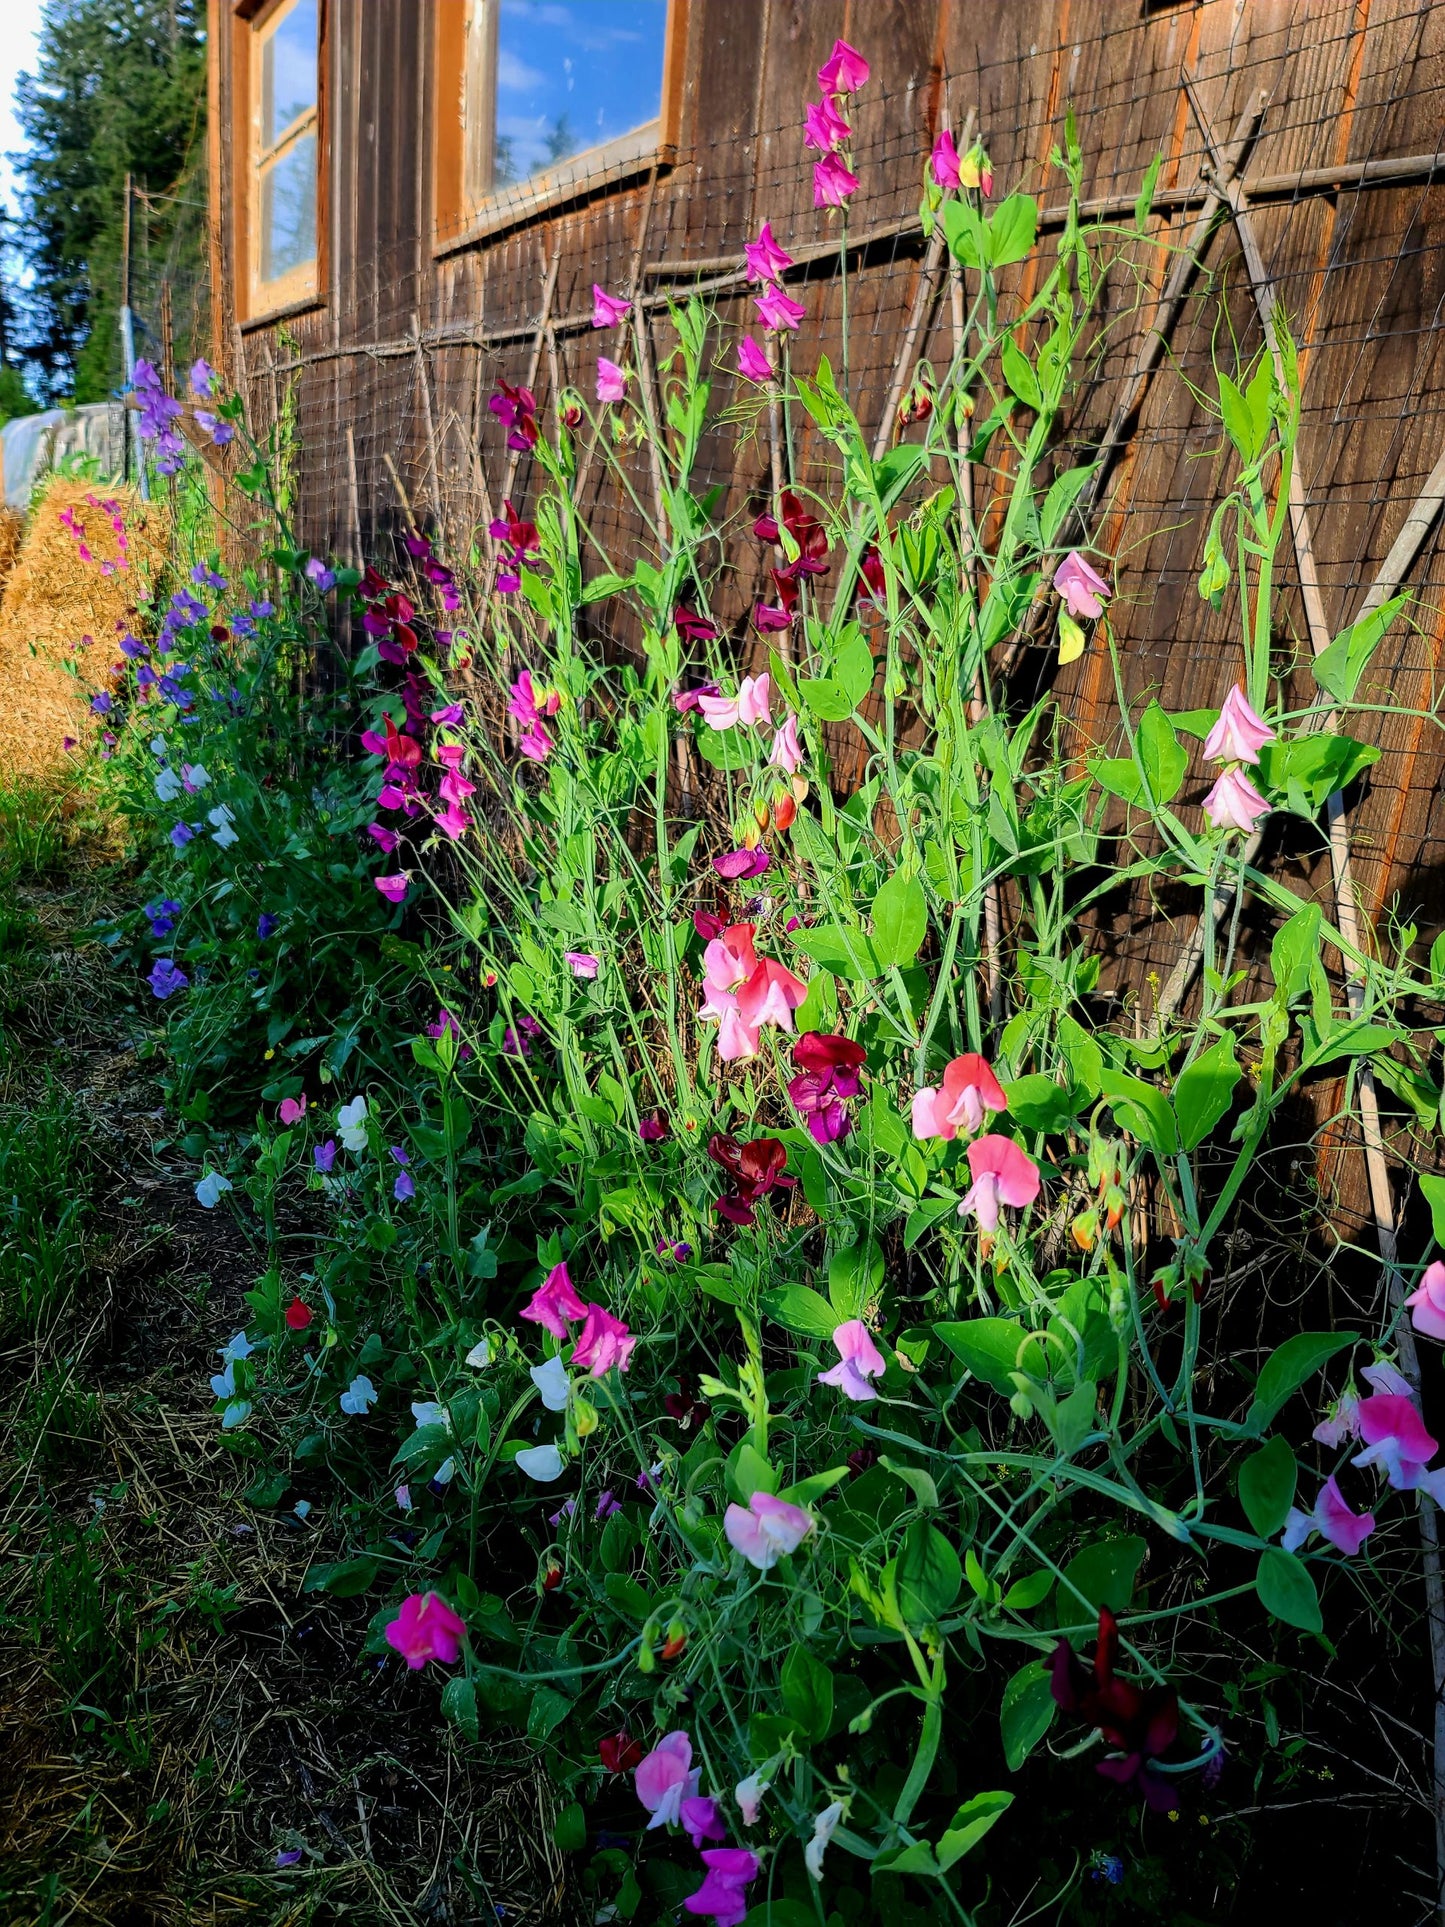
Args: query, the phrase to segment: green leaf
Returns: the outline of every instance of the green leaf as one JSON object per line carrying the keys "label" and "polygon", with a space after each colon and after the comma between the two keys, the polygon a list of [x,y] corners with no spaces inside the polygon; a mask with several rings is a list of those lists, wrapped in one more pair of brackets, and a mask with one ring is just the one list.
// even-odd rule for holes
{"label": "green leaf", "polygon": [[780,1678],[783,1706],[789,1717],[809,1740],[819,1744],[826,1738],[832,1722],[834,1703],[834,1679],[828,1668],[817,1661],[804,1647],[794,1644],[783,1665]]}
{"label": "green leaf", "polygon": [[302,1591],[322,1591],[339,1598],[357,1597],[369,1590],[380,1572],[380,1561],[370,1555],[360,1555],[337,1563],[312,1565],[302,1585]]}
{"label": "green leaf", "polygon": [[1193,1151],[1227,1115],[1242,1072],[1235,1055],[1235,1043],[1232,1033],[1226,1033],[1182,1072],[1175,1085],[1173,1101],[1180,1140],[1185,1151]]}
{"label": "green leaf", "polygon": [[1260,758],[1260,774],[1267,788],[1285,796],[1287,807],[1298,814],[1313,817],[1329,795],[1347,788],[1363,771],[1380,759],[1380,749],[1344,735],[1315,733],[1285,742],[1264,745]]}
{"label": "green leaf", "polygon": [[538,1686],[533,1695],[528,1715],[526,1729],[528,1737],[535,1741],[544,1740],[564,1722],[573,1711],[573,1702],[562,1693],[547,1685]]}
{"label": "green leaf", "polygon": [[566,1853],[578,1852],[586,1845],[587,1833],[584,1810],[581,1802],[573,1801],[561,1810],[554,1823],[552,1838],[559,1851]]}
{"label": "green leaf", "polygon": [[1088,766],[1093,777],[1103,789],[1129,803],[1137,805],[1144,800],[1143,782],[1137,765],[1132,758],[1094,758],[1089,759]]}
{"label": "green leaf", "polygon": [[1056,1604],[1062,1622],[1077,1616],[1079,1608],[1072,1588],[1082,1595],[1093,1612],[1106,1605],[1116,1613],[1126,1610],[1133,1592],[1137,1573],[1147,1550],[1147,1541],[1135,1534],[1097,1541],[1078,1552],[1064,1569]]}
{"label": "green leaf", "polygon": [[936,1859],[941,1870],[946,1871],[962,1858],[986,1835],[1012,1804],[1015,1796],[1011,1792],[997,1791],[977,1794],[957,1810],[948,1829],[941,1837],[936,1848]]}
{"label": "green leaf", "polygon": [[933,1624],[940,1619],[956,1601],[963,1582],[963,1569],[957,1551],[939,1528],[923,1520],[914,1520],[907,1529],[895,1563],[895,1585],[899,1607],[905,1622],[911,1627]]}
{"label": "green leaf", "polygon": [[995,269],[1011,265],[1025,259],[1034,248],[1037,228],[1037,204],[1031,196],[1020,193],[1007,197],[986,222],[988,263]]}
{"label": "green leaf", "polygon": [[1347,627],[1313,660],[1312,669],[1316,683],[1339,703],[1352,702],[1360,680],[1393,620],[1411,599],[1408,591],[1395,596],[1359,621]]}
{"label": "green leaf", "polygon": [[755,758],[755,749],[750,739],[750,732],[735,730],[717,731],[704,725],[697,730],[695,741],[699,755],[718,770],[733,772],[751,768]]}
{"label": "green leaf", "polygon": [[1003,1084],[1008,1104],[1008,1117],[1025,1131],[1057,1132],[1066,1129],[1073,1120],[1076,1108],[1054,1078],[1041,1074],[1030,1074]]}
{"label": "green leaf", "polygon": [[794,945],[823,969],[854,981],[867,981],[879,973],[871,941],[859,927],[824,924],[810,929],[799,929],[793,936]]}
{"label": "green leaf", "polygon": [[896,500],[924,463],[928,450],[920,443],[900,443],[886,453],[873,467],[874,484],[886,511]]}
{"label": "green leaf", "polygon": [[1224,373],[1219,375],[1220,402],[1225,429],[1245,464],[1252,464],[1262,451],[1268,428],[1268,357],[1259,371],[1265,376],[1264,405],[1262,409],[1257,406],[1259,375],[1252,381],[1247,392],[1242,392]]}
{"label": "green leaf", "polygon": [[1135,202],[1134,217],[1136,231],[1141,235],[1147,234],[1149,217],[1151,213],[1153,196],[1164,157],[1162,152],[1155,154],[1144,176],[1140,192]]}
{"label": "green leaf", "polygon": [[1356,1334],[1348,1332],[1300,1333],[1287,1340],[1273,1352],[1261,1371],[1255,1389],[1255,1397],[1246,1420],[1247,1428],[1256,1435],[1263,1431],[1287,1400],[1335,1355],[1356,1342]]}
{"label": "green leaf", "polygon": [[854,709],[863,703],[871,689],[876,671],[876,665],[865,635],[858,624],[850,624],[839,640],[831,666],[833,678],[849,698]]}
{"label": "green leaf", "polygon": [[1284,1004],[1288,1005],[1308,992],[1312,965],[1318,962],[1320,951],[1321,910],[1317,902],[1304,903],[1284,922],[1274,936],[1271,946],[1271,967],[1277,990]]}
{"label": "green leaf", "polygon": [[930,1509],[937,1509],[939,1502],[937,1488],[932,1476],[921,1468],[903,1464],[886,1454],[880,1457],[878,1463],[891,1475],[907,1486],[919,1504]]}
{"label": "green leaf", "polygon": [[1445,1178],[1421,1172],[1419,1179],[1421,1190],[1430,1208],[1433,1235],[1437,1243],[1445,1247]]}
{"label": "green leaf", "polygon": [[1056,1026],[1056,1039],[1068,1065],[1075,1088],[1083,1093],[1086,1099],[1096,1097],[1100,1091],[1104,1065],[1102,1052],[1096,1042],[1072,1016],[1065,1013],[1059,1016]]}
{"label": "green leaf", "polygon": [[882,1286],[885,1268],[882,1250],[874,1238],[861,1238],[854,1243],[835,1253],[828,1263],[828,1298],[839,1322],[861,1317]]}
{"label": "green leaf", "polygon": [[904,967],[914,960],[923,942],[928,926],[927,901],[922,885],[917,877],[896,870],[885,882],[874,898],[871,908],[873,923],[872,947],[879,968]]}
{"label": "green leaf", "polygon": [[1094,472],[1094,464],[1089,464],[1065,470],[1057,476],[1047,492],[1040,514],[1041,546],[1047,548],[1052,545],[1079,494]]}
{"label": "green leaf", "polygon": [[760,1303],[764,1312],[775,1321],[794,1333],[807,1338],[828,1340],[842,1320],[826,1299],[808,1287],[791,1285],[761,1294]]}
{"label": "green leaf", "polygon": [[475,1685],[467,1677],[454,1677],[447,1680],[441,1695],[441,1709],[443,1716],[452,1722],[469,1742],[476,1743],[479,1733],[478,1711]]}
{"label": "green leaf", "polygon": [[942,222],[945,238],[952,254],[963,266],[978,269],[983,265],[988,238],[981,215],[975,205],[964,196],[956,196],[945,202],[942,212]]}
{"label": "green leaf", "polygon": [[1178,1144],[1174,1112],[1165,1097],[1156,1087],[1128,1074],[1106,1067],[1101,1076],[1101,1093],[1108,1100],[1118,1123],[1134,1137],[1146,1144],[1161,1158],[1176,1154]]}
{"label": "green leaf", "polygon": [[1057,1710],[1052,1694],[1050,1676],[1045,1666],[1036,1658],[1025,1663],[1008,1681],[1003,1692],[1000,1715],[1000,1726],[1005,1761],[1010,1771],[1017,1772],[1051,1727]]}
{"label": "green leaf", "polygon": [[1262,1604],[1272,1617],[1306,1632],[1320,1633],[1323,1625],[1317,1589],[1312,1575],[1301,1560],[1277,1547],[1268,1547],[1261,1553],[1255,1579],[1255,1587]]}
{"label": "green leaf", "polygon": [[827,678],[802,678],[798,684],[799,694],[804,705],[813,715],[824,721],[844,721],[853,714],[856,704],[841,683]]}
{"label": "green leaf", "polygon": [[1156,806],[1167,804],[1180,790],[1188,765],[1188,754],[1179,743],[1173,725],[1157,701],[1152,701],[1143,714],[1136,733],[1135,752],[1137,762],[1147,785],[1147,797]]}
{"label": "green leaf", "polygon": [[1239,1476],[1239,1498],[1244,1511],[1256,1533],[1265,1540],[1274,1538],[1283,1528],[1296,1491],[1298,1468],[1294,1453],[1284,1438],[1277,1434],[1241,1465]]}
{"label": "green leaf", "polygon": [[907,1874],[917,1876],[937,1875],[940,1871],[928,1841],[918,1841],[904,1847],[879,1854],[871,1863],[871,1875],[875,1877],[881,1874]]}
{"label": "green leaf", "polygon": [[745,1437],[733,1450],[726,1465],[726,1481],[731,1491],[735,1491],[740,1503],[745,1504],[755,1491],[776,1493],[778,1486],[778,1473]]}
{"label": "green leaf", "polygon": [[1041,1568],[1011,1585],[1001,1603],[1006,1609],[1022,1612],[1029,1611],[1041,1604],[1053,1587],[1055,1575],[1049,1568]]}
{"label": "green leaf", "polygon": [[632,579],[614,574],[601,574],[586,584],[582,592],[581,600],[584,605],[590,605],[615,595],[632,586]]}
{"label": "green leaf", "polygon": [[994,1317],[978,1317],[963,1321],[937,1323],[932,1327],[935,1333],[977,1378],[1001,1393],[1010,1394],[1015,1390],[1011,1374],[1020,1369],[1042,1379],[1046,1374],[1043,1350],[1038,1341],[1013,1320]]}
{"label": "green leaf", "polygon": [[1009,389],[1023,404],[1037,412],[1043,411],[1043,397],[1036,374],[1032,365],[1010,336],[1005,336],[1001,356],[1002,372]]}

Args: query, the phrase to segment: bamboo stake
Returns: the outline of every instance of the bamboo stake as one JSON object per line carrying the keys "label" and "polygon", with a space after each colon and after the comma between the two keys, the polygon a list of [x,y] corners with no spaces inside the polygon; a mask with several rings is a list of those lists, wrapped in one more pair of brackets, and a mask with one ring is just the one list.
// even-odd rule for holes
{"label": "bamboo stake", "polygon": [[349,500],[351,516],[353,545],[353,567],[362,568],[362,536],[357,465],[354,432],[352,425],[348,423],[346,430]]}
{"label": "bamboo stake", "polygon": [[438,460],[438,450],[429,379],[422,339],[419,313],[414,312],[411,318],[415,345],[419,385],[421,390],[428,455],[429,490],[434,515],[441,521],[440,500],[440,472]]}
{"label": "bamboo stake", "polygon": [[[654,166],[650,174],[647,188],[639,214],[637,235],[635,240],[629,277],[627,297],[636,313],[639,304],[641,282],[644,274],[643,261],[658,177],[658,169]],[[600,425],[592,436],[573,483],[572,498],[574,505],[579,502],[591,471],[600,432]]]}

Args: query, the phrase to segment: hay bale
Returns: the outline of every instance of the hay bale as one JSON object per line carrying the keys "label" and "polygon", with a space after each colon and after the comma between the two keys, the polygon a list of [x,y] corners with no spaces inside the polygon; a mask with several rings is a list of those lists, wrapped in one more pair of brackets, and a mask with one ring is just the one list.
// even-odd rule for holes
{"label": "hay bale", "polygon": [[[86,739],[95,727],[88,700],[113,679],[118,629],[135,603],[144,597],[167,549],[168,519],[164,504],[142,502],[133,490],[56,479],[36,505],[0,598],[0,683],[7,695],[8,725],[0,744],[0,780],[49,774],[64,760],[64,738]],[[128,552],[124,555],[104,504],[114,501],[119,507]],[[60,519],[69,511],[82,531],[81,539]],[[0,571],[7,533],[0,524]],[[92,559],[81,556],[82,539]]]}

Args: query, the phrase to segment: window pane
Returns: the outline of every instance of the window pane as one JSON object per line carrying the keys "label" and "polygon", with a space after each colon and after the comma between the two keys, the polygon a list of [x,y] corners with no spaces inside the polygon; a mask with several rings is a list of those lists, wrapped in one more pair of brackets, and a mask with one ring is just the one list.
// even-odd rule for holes
{"label": "window pane", "polygon": [[288,126],[317,103],[318,29],[316,0],[299,0],[262,44],[262,147],[272,147]]}
{"label": "window pane", "polygon": [[500,0],[498,28],[495,185],[523,180],[574,153],[597,145],[657,118],[660,108],[667,0]]}
{"label": "window pane", "polygon": [[261,177],[261,281],[272,282],[314,259],[316,252],[316,137],[312,132],[298,139]]}

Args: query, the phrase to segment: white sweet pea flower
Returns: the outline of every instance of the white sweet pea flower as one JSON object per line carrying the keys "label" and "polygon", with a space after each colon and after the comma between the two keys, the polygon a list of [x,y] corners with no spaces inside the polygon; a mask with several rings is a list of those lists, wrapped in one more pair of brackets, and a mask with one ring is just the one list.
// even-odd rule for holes
{"label": "white sweet pea flower", "polygon": [[378,1397],[377,1391],[368,1376],[358,1374],[347,1390],[339,1396],[340,1409],[347,1414],[360,1417],[365,1416]]}
{"label": "white sweet pea flower", "polygon": [[517,1453],[515,1462],[525,1475],[539,1483],[550,1483],[560,1477],[564,1469],[563,1462],[557,1447],[551,1443],[523,1450]]}
{"label": "white sweet pea flower", "polygon": [[[182,775],[186,783],[192,791],[199,791],[208,785],[210,780],[208,772],[202,764],[191,765],[182,764]],[[230,819],[230,811],[225,813]]]}
{"label": "white sweet pea flower", "polygon": [[224,1194],[234,1190],[231,1181],[218,1172],[211,1171],[206,1173],[194,1186],[196,1199],[204,1208],[213,1209]]}
{"label": "white sweet pea flower", "polygon": [[232,1399],[226,1406],[222,1415],[222,1426],[224,1430],[231,1430],[241,1425],[250,1414],[252,1408],[250,1401],[242,1399]]}
{"label": "white sweet pea flower", "polygon": [[736,1785],[735,1794],[744,1825],[750,1827],[757,1823],[762,1800],[770,1786],[770,1782],[762,1779],[759,1774],[754,1773]]}
{"label": "white sweet pea flower", "polygon": [[340,1106],[337,1115],[337,1125],[344,1147],[353,1154],[362,1153],[367,1147],[367,1137],[365,1123],[367,1112],[367,1100],[363,1094]]}
{"label": "white sweet pea flower", "polygon": [[829,1843],[845,1811],[843,1802],[835,1801],[821,1811],[815,1818],[812,1838],[804,1848],[804,1859],[809,1873],[815,1881],[821,1881],[823,1858]]}
{"label": "white sweet pea flower", "polygon": [[228,1400],[234,1398],[236,1390],[234,1379],[234,1363],[228,1360],[222,1372],[210,1375],[210,1383],[214,1396],[219,1400]]}
{"label": "white sweet pea flower", "polygon": [[209,812],[207,820],[214,825],[212,839],[222,849],[228,848],[240,841],[232,825],[235,818],[227,805],[221,804]]}
{"label": "white sweet pea flower", "polygon": [[437,1469],[433,1476],[432,1481],[433,1485],[444,1486],[449,1484],[455,1475],[456,1465],[455,1458],[449,1456]]}
{"label": "white sweet pea flower", "polygon": [[484,1336],[471,1349],[466,1356],[465,1361],[466,1365],[474,1369],[484,1369],[491,1364],[491,1355],[489,1341]]}
{"label": "white sweet pea flower", "polygon": [[530,1369],[530,1376],[537,1388],[546,1409],[553,1412],[560,1412],[566,1409],[570,1393],[570,1384],[566,1368],[560,1357],[554,1356],[541,1365]]}
{"label": "white sweet pea flower", "polygon": [[167,745],[164,737],[159,734],[150,740],[149,747],[152,754],[159,758],[165,756],[167,752]]}
{"label": "white sweet pea flower", "polygon": [[417,1428],[440,1425],[450,1431],[450,1418],[446,1407],[435,1401],[413,1401],[410,1406]]}
{"label": "white sweet pea flower", "polygon": [[170,803],[182,793],[182,782],[176,771],[167,766],[159,770],[154,779],[154,788],[157,798],[163,803]]}

